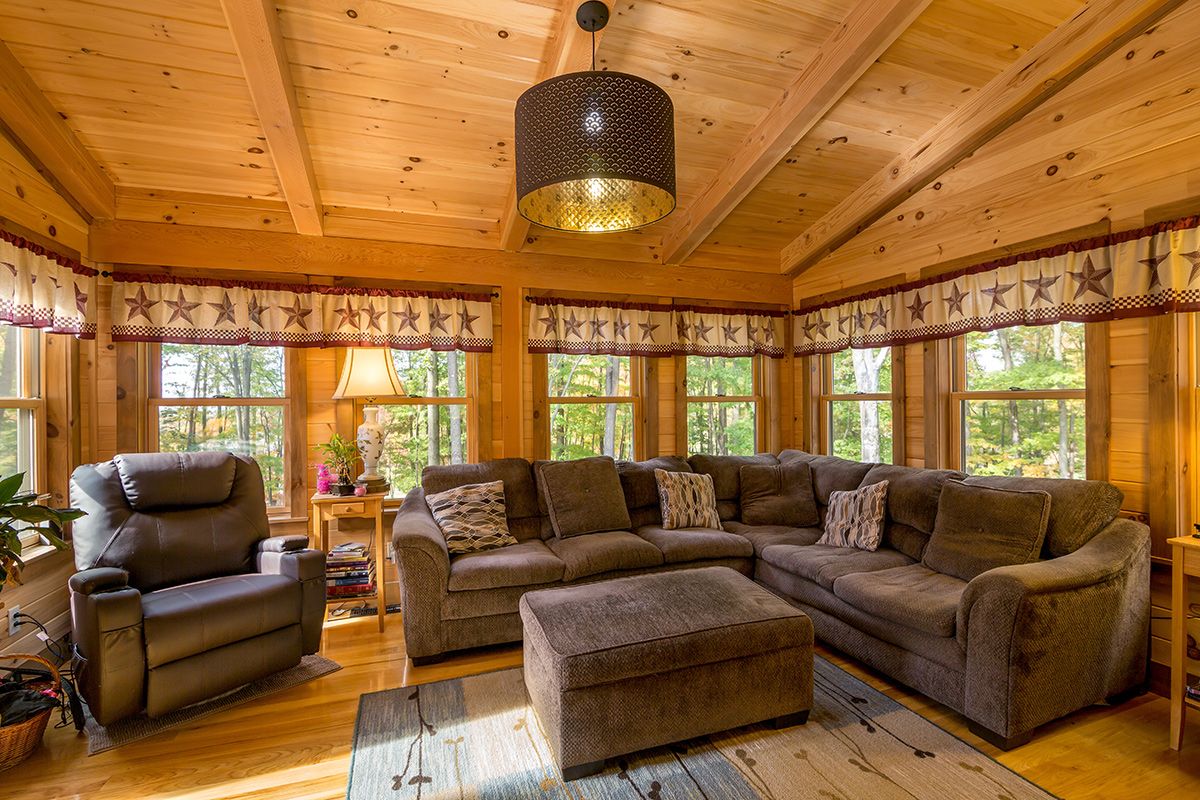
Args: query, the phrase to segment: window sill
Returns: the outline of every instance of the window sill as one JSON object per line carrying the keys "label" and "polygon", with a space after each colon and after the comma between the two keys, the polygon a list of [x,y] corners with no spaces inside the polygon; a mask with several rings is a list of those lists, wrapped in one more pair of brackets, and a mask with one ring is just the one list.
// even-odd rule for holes
{"label": "window sill", "polygon": [[47,544],[38,544],[30,547],[24,548],[21,557],[27,567],[33,563],[59,551],[54,546]]}
{"label": "window sill", "polygon": [[302,516],[291,516],[282,514],[273,516],[269,515],[268,520],[269,525],[298,524],[302,523],[307,525],[309,521],[308,515]]}

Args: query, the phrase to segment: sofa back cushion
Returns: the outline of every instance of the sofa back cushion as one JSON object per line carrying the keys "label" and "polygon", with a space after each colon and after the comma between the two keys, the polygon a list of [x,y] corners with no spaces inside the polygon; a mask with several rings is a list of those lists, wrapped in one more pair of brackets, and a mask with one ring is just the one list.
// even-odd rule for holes
{"label": "sofa back cushion", "polygon": [[885,481],[889,483],[887,509],[888,520],[884,536],[885,545],[904,553],[915,560],[921,559],[926,542],[934,529],[942,487],[948,480],[961,480],[967,477],[963,473],[951,470],[936,470],[884,464],[876,464],[870,468],[862,482],[864,486]]}
{"label": "sofa back cushion", "polygon": [[740,522],[751,525],[781,525],[791,527],[811,527],[818,524],[819,518],[812,486],[811,472],[807,463],[794,461],[786,464],[744,464],[740,470]]}
{"label": "sofa back cushion", "polygon": [[654,474],[655,469],[660,469],[670,472],[692,472],[691,468],[684,458],[677,456],[661,456],[644,461],[617,461],[616,466],[632,527],[636,528],[648,525],[662,525],[662,518],[657,485]]}
{"label": "sofa back cushion", "polygon": [[1045,537],[1052,504],[1051,496],[1043,491],[1020,490],[968,484],[958,481],[949,481],[943,487],[934,531],[921,560],[928,569],[969,581],[979,574],[998,567],[1037,561]]}
{"label": "sofa back cushion", "polygon": [[1080,548],[1117,516],[1123,500],[1123,494],[1117,487],[1102,481],[1042,478],[989,476],[966,478],[968,484],[1029,491],[1042,491],[1048,493],[1052,499],[1044,549],[1046,557],[1057,557],[1069,554]]}
{"label": "sofa back cushion", "polygon": [[852,461],[833,456],[811,456],[807,462],[812,473],[814,492],[817,502],[822,506],[828,506],[831,494],[835,491],[853,491],[861,485],[866,475],[874,465],[870,463]]}
{"label": "sofa back cushion", "polygon": [[630,519],[615,462],[608,455],[568,461],[538,461],[534,463],[539,502],[542,512],[549,517],[555,536],[561,538],[609,530],[629,530]]}
{"label": "sofa back cushion", "polygon": [[687,461],[694,472],[707,474],[712,478],[714,491],[716,495],[718,512],[722,521],[737,519],[739,515],[740,473],[741,467],[748,464],[762,464],[775,465],[781,463],[774,455],[767,453],[750,456],[718,456],[699,454],[692,455]]}
{"label": "sofa back cushion", "polygon": [[[540,514],[536,487],[529,461],[519,458],[504,458],[473,464],[441,465],[426,466],[422,473],[422,487],[427,495],[437,494],[460,486],[501,481],[504,485],[506,513],[510,533],[519,541],[540,537],[543,533],[542,518]],[[545,533],[552,535],[547,524]]]}
{"label": "sofa back cushion", "polygon": [[[253,570],[256,544],[271,535],[267,519],[264,485],[260,469],[251,458],[228,453],[130,455],[99,464],[82,465],[71,474],[70,503],[88,513],[73,524],[73,549],[77,568],[112,567],[128,570],[130,585],[144,592],[224,575],[244,574]],[[186,473],[194,460],[201,485],[182,488],[180,505],[166,505],[171,486],[178,486],[178,472]],[[167,473],[160,478],[152,474],[160,469]]]}

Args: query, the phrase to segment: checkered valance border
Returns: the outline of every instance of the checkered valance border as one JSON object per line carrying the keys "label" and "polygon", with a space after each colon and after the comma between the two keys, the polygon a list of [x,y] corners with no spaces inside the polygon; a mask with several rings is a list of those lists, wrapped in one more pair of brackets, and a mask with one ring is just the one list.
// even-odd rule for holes
{"label": "checkered valance border", "polygon": [[1060,321],[1100,321],[1178,311],[1200,310],[1200,217],[1190,217],[1142,229],[1076,242],[966,268],[948,274],[796,310],[793,317],[794,353],[800,356],[857,348],[889,346],[1021,325],[1051,324]]}
{"label": "checkered valance border", "polygon": [[112,274],[113,340],[202,344],[244,344],[300,347],[349,346],[386,346],[392,349],[491,352],[493,344],[491,295],[419,292],[372,288],[327,287],[178,278],[117,272]]}
{"label": "checkered valance border", "polygon": [[778,358],[785,354],[786,311],[770,311],[656,304],[611,303],[530,297],[531,304],[528,335],[528,350],[533,353],[628,355],[662,357],[682,354],[729,357],[761,355]]}
{"label": "checkered valance border", "polygon": [[94,338],[97,330],[95,298],[97,272],[67,257],[54,253],[11,233],[0,231],[0,320],[16,326],[42,329],[51,332],[75,335],[87,339]]}

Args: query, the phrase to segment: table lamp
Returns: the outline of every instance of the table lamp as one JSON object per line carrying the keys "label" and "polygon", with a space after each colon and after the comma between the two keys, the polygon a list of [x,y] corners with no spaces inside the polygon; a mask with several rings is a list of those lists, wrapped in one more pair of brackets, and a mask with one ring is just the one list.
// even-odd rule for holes
{"label": "table lamp", "polygon": [[405,390],[395,369],[390,349],[383,347],[364,347],[360,348],[347,348],[345,361],[339,382],[333,394],[333,399],[364,398],[367,404],[363,408],[364,419],[357,431],[357,443],[364,465],[364,471],[356,480],[357,484],[365,486],[368,493],[386,492],[390,490],[389,483],[377,473],[378,462],[382,454],[386,430],[378,422],[379,407],[374,404],[375,398],[405,396]]}

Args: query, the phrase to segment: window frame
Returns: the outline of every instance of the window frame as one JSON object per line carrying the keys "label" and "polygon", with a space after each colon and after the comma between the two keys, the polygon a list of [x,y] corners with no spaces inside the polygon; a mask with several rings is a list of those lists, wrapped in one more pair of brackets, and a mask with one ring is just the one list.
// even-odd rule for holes
{"label": "window frame", "polygon": [[[950,468],[966,473],[966,439],[964,427],[968,416],[964,413],[965,404],[971,401],[1046,400],[1084,400],[1086,413],[1088,397],[1087,386],[1089,382],[1087,372],[1087,322],[1084,326],[1084,387],[1079,389],[1001,390],[968,390],[967,385],[966,358],[966,334],[953,337],[949,343],[950,367],[950,389],[947,395],[949,402],[949,423],[948,427]],[[1088,450],[1087,434],[1085,430],[1085,446]],[[1016,327],[1034,327],[1030,326],[1011,326]]]}
{"label": "window frame", "polygon": [[[632,354],[616,356],[629,359],[629,376],[630,394],[613,396],[601,395],[580,395],[554,396],[550,394],[549,379],[549,364],[550,354],[535,354],[535,392],[544,405],[545,413],[545,424],[541,425],[537,435],[539,451],[543,457],[550,458],[553,448],[552,438],[553,430],[552,414],[554,405],[590,405],[625,404],[631,405],[633,418],[633,445],[632,452],[635,459],[647,458],[647,445],[644,441],[646,435],[645,426],[641,423],[644,417],[646,358]],[[610,354],[579,354],[605,356]]]}
{"label": "window frame", "polygon": [[[481,443],[480,406],[477,387],[482,379],[480,373],[480,353],[464,352],[465,371],[462,383],[465,393],[460,396],[439,396],[431,397],[411,395],[370,403],[365,398],[355,398],[353,402],[354,426],[356,430],[363,419],[363,408],[369,405],[380,406],[448,406],[455,405],[464,407],[464,419],[467,423],[467,445],[464,455],[466,464],[481,462]],[[384,504],[385,509],[397,509],[403,502],[404,496],[385,497]],[[458,351],[443,351],[456,356]]]}
{"label": "window frame", "polygon": [[[20,369],[18,395],[11,397],[0,397],[0,410],[14,409],[30,412],[32,432],[29,443],[32,449],[30,456],[31,474],[27,476],[29,490],[44,498],[49,498],[47,467],[47,425],[45,335],[44,331],[18,326],[7,326],[16,330],[20,339]],[[19,537],[23,550],[43,544],[43,540],[36,532],[22,533]]]}
{"label": "window frame", "polygon": [[[305,425],[305,392],[302,363],[303,353],[296,348],[277,346],[282,350],[284,373],[284,393],[278,397],[233,398],[229,397],[165,398],[162,394],[162,348],[160,343],[148,343],[146,347],[148,379],[147,391],[146,440],[148,452],[159,452],[159,410],[164,407],[245,406],[260,407],[267,406],[283,408],[283,496],[285,500],[284,505],[266,506],[270,521],[277,522],[301,519],[307,510],[308,504],[304,463],[307,459],[307,448],[299,443],[306,442]],[[210,345],[217,347],[239,346],[235,345]]]}
{"label": "window frame", "polygon": [[688,411],[691,404],[709,403],[720,404],[752,403],[754,411],[754,453],[761,453],[769,450],[769,427],[766,423],[767,405],[767,372],[764,361],[767,357],[762,355],[738,356],[732,358],[748,358],[751,362],[751,395],[689,395],[687,385],[688,359],[693,357],[702,358],[725,358],[725,356],[707,356],[700,354],[677,355],[677,390],[679,397],[676,422],[678,451],[686,456],[692,455],[689,444]]}
{"label": "window frame", "polygon": [[825,353],[818,356],[817,419],[818,432],[817,441],[818,451],[825,455],[833,455],[833,405],[838,402],[887,402],[891,404],[892,418],[892,464],[902,464],[904,459],[902,440],[897,434],[897,421],[903,426],[903,379],[896,376],[903,371],[903,362],[898,356],[898,346],[888,346],[891,368],[892,384],[888,391],[864,393],[860,392],[847,393],[833,391],[834,378],[833,373],[835,353]]}

